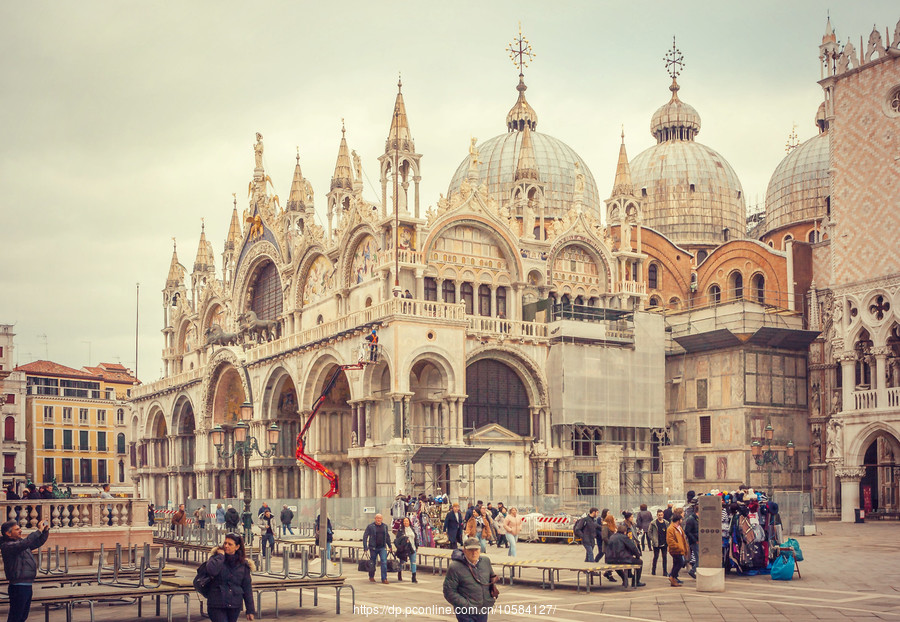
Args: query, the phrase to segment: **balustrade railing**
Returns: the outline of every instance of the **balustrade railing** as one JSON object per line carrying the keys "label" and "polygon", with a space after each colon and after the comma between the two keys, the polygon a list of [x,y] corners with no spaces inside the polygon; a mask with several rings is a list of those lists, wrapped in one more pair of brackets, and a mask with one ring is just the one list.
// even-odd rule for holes
{"label": "balustrade railing", "polygon": [[511,338],[545,339],[549,338],[548,329],[548,324],[540,322],[532,322],[511,320],[493,317],[473,316],[468,316],[468,332],[478,334],[490,334],[496,336],[505,336]]}
{"label": "balustrade railing", "polygon": [[900,387],[893,387],[887,389],[887,404],[889,408],[900,408]]}
{"label": "balustrade railing", "polygon": [[871,389],[873,390],[857,391],[854,392],[855,406],[855,410],[868,410],[877,408],[877,390]]}
{"label": "balustrade railing", "polygon": [[617,293],[625,293],[638,295],[642,295],[646,294],[646,286],[644,283],[635,281],[625,281],[617,283]]}
{"label": "balustrade railing", "polygon": [[[0,502],[0,515],[3,521],[16,521],[23,530],[36,528],[41,519],[47,521],[52,529],[103,528],[129,527],[134,525],[146,525],[146,510],[147,504],[146,500],[114,499],[58,499],[36,500],[8,500]],[[140,512],[135,520],[135,511]]]}

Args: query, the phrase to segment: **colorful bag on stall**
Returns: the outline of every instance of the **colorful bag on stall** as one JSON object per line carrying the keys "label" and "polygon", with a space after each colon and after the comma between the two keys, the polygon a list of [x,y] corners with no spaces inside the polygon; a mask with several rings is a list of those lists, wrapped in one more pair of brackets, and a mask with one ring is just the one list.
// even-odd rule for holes
{"label": "colorful bag on stall", "polygon": [[789,555],[778,555],[774,561],[771,568],[771,578],[774,580],[788,581],[792,580],[795,569],[795,561],[793,557]]}
{"label": "colorful bag on stall", "polygon": [[755,534],[752,526],[747,516],[741,516],[739,520],[739,526],[740,530],[744,543],[749,544],[755,541]]}
{"label": "colorful bag on stall", "polygon": [[793,548],[794,552],[794,559],[797,561],[803,561],[803,555],[798,541],[793,538],[789,538],[782,547],[787,548]]}

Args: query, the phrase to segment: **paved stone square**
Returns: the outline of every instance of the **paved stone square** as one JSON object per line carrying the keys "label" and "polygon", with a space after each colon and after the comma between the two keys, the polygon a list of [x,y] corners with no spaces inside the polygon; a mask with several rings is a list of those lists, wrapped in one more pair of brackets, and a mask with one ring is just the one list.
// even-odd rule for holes
{"label": "paved stone square", "polygon": [[[703,594],[694,589],[695,582],[684,574],[684,588],[671,588],[663,577],[650,575],[649,560],[645,558],[644,588],[623,591],[618,583],[576,594],[574,573],[561,573],[562,585],[553,591],[541,589],[539,572],[524,570],[521,583],[502,587],[497,612],[490,620],[552,620],[561,622],[591,620],[667,621],[672,620],[720,621],[825,620],[900,620],[900,572],[896,569],[900,544],[900,522],[879,522],[860,525],[832,522],[819,524],[820,536],[799,538],[805,558],[800,567],[803,577],[789,582],[774,582],[767,576],[746,577],[728,576],[725,593]],[[312,606],[312,593],[305,591],[303,608],[298,610],[296,589],[280,596],[280,619],[314,621],[352,618],[374,622],[410,619],[448,621],[456,619],[433,608],[448,606],[441,594],[443,577],[425,569],[418,574],[418,584],[412,584],[406,571],[401,584],[391,575],[389,585],[373,584],[353,566],[345,565],[345,575],[356,590],[356,613],[350,612],[349,597],[344,600],[341,616],[335,615],[333,590],[322,590],[317,608]],[[577,545],[519,543],[519,558],[550,558],[573,562],[583,560],[583,549]],[[129,622],[138,620],[136,606],[97,606],[96,620]],[[274,619],[273,596],[265,595],[263,619]],[[184,602],[176,605],[175,620],[186,621]],[[87,608],[78,608],[73,619],[77,621],[90,619]],[[191,601],[191,619],[198,620],[199,596]],[[494,560],[506,555],[505,550],[489,549],[487,555]],[[147,602],[142,620],[153,619],[153,607]],[[63,611],[51,612],[51,622],[66,620]],[[34,609],[30,618],[37,620],[44,616],[42,609]]]}

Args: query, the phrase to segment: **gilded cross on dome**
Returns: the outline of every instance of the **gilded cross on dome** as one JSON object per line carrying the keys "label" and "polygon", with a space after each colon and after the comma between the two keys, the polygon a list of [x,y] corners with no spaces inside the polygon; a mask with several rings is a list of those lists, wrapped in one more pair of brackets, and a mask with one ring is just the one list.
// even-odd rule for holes
{"label": "gilded cross on dome", "polygon": [[507,48],[510,58],[519,69],[519,74],[523,76],[523,69],[528,66],[535,56],[529,41],[522,35],[521,24],[519,24],[519,29],[518,36],[511,42]]}
{"label": "gilded cross on dome", "polygon": [[667,71],[674,81],[680,74],[685,65],[683,61],[684,57],[680,50],[676,46],[674,35],[672,49],[665,54],[663,58]]}

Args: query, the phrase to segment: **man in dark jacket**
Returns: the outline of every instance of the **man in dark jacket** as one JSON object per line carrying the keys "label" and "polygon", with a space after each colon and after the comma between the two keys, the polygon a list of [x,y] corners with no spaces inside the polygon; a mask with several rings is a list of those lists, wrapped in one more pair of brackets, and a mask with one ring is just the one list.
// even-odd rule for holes
{"label": "man in dark jacket", "polygon": [[0,551],[2,555],[5,573],[8,581],[9,607],[8,622],[24,622],[29,615],[32,596],[32,585],[37,572],[37,564],[31,551],[43,545],[48,539],[50,526],[44,521],[39,522],[36,530],[26,537],[22,537],[21,529],[15,521],[8,521],[1,526]]}
{"label": "man in dark jacket", "polygon": [[481,556],[481,547],[477,538],[467,538],[462,551],[456,550],[451,554],[451,559],[443,585],[443,597],[453,606],[458,622],[487,622],[489,609],[494,605],[496,598],[494,584],[499,579],[493,572],[490,560],[486,557]]}
{"label": "man in dark jacket", "polygon": [[451,547],[456,548],[462,545],[463,539],[464,522],[458,501],[452,505],[451,513],[450,511],[445,518],[444,525],[444,532],[447,534]]}
{"label": "man in dark jacket", "polygon": [[259,508],[258,513],[258,517],[262,517],[266,511],[272,512],[271,508],[268,506],[267,502],[263,502],[261,507]]}
{"label": "man in dark jacket", "polygon": [[225,513],[225,522],[226,530],[233,532],[237,531],[240,520],[240,516],[237,510],[231,505],[229,505]]}
{"label": "man in dark jacket", "polygon": [[665,521],[671,522],[672,517],[673,513],[673,503],[669,502],[666,509],[663,512],[663,517]]}
{"label": "man in dark jacket", "polygon": [[387,525],[383,523],[383,515],[379,513],[375,515],[374,522],[367,526],[364,532],[363,541],[363,548],[369,552],[370,559],[369,572],[369,578],[370,582],[375,582],[374,576],[375,572],[375,560],[380,557],[382,583],[387,584],[387,553],[391,548],[391,542],[390,533]]}
{"label": "man in dark jacket", "polygon": [[683,529],[691,552],[690,557],[691,569],[688,573],[692,578],[696,579],[696,569],[699,563],[699,505],[692,505],[693,510],[685,519]]}
{"label": "man in dark jacket", "polygon": [[599,512],[598,508],[592,507],[586,516],[578,520],[575,525],[574,531],[574,535],[580,538],[586,552],[585,562],[592,563],[595,561],[594,547],[596,546],[598,524],[597,526],[596,519]]}
{"label": "man in dark jacket", "polygon": [[[606,553],[606,563],[611,564],[633,564],[642,565],[641,554],[640,549],[636,542],[625,535],[628,527],[624,524],[618,525],[617,534],[611,535]],[[634,587],[642,587],[646,584],[640,581],[643,568],[639,568],[634,571],[633,580]],[[616,570],[622,579],[624,589],[628,589],[627,570]]]}
{"label": "man in dark jacket", "polygon": [[285,504],[282,510],[280,515],[280,519],[282,524],[282,535],[286,535],[289,530],[292,535],[294,535],[291,525],[294,515],[293,511]]}

